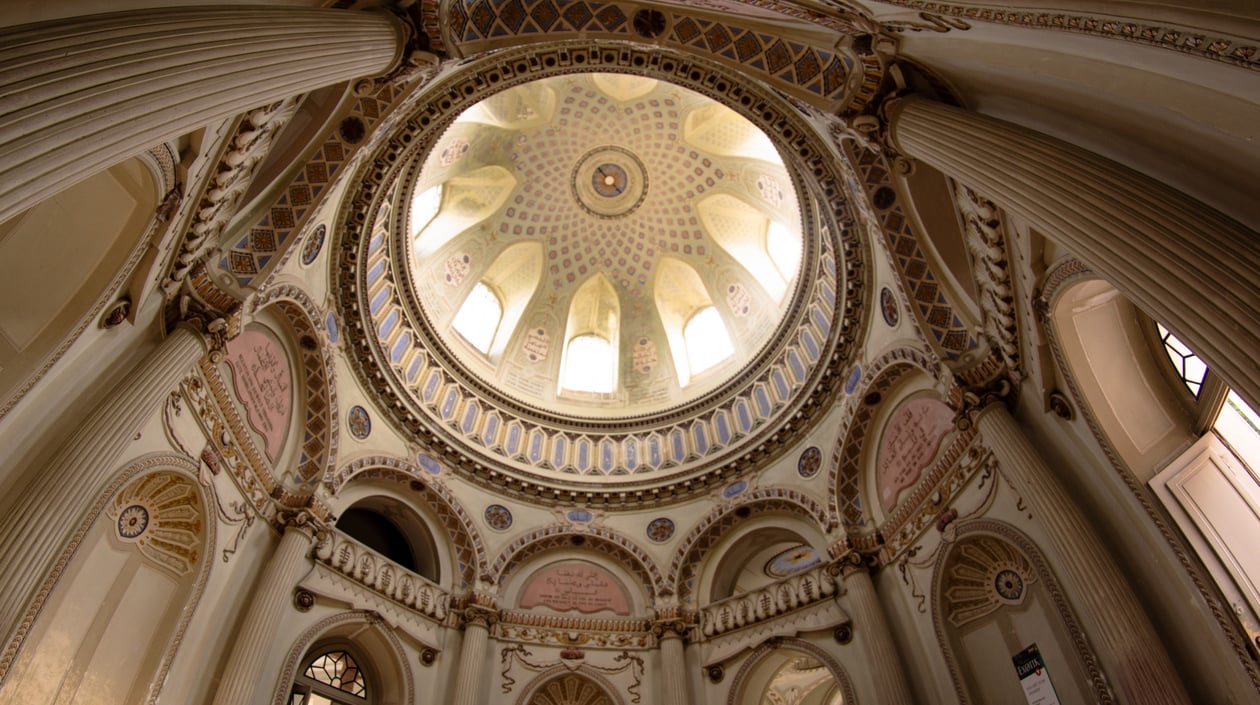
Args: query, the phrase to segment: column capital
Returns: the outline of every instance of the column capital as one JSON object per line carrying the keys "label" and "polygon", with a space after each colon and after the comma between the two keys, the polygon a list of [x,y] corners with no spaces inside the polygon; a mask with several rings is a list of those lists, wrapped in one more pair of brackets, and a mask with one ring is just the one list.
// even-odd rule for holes
{"label": "column capital", "polygon": [[960,404],[955,417],[955,426],[960,430],[968,430],[975,425],[982,413],[992,407],[1000,406],[1007,410],[1015,404],[1017,387],[1003,369],[1002,372],[983,382],[962,387]]}

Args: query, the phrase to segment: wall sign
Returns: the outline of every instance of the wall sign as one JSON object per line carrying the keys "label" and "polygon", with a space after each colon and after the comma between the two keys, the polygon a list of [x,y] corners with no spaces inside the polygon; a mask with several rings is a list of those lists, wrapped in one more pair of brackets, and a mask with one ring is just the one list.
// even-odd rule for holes
{"label": "wall sign", "polygon": [[1027,701],[1028,705],[1060,705],[1060,701],[1052,685],[1045,663],[1035,642],[1028,647],[1012,657],[1016,672]]}
{"label": "wall sign", "polygon": [[283,349],[271,336],[259,330],[249,328],[227,343],[225,359],[231,370],[234,390],[245,409],[249,425],[262,436],[267,456],[270,460],[275,461],[289,423],[292,401],[289,365]]}
{"label": "wall sign", "polygon": [[525,609],[541,605],[557,611],[576,611],[586,614],[607,610],[623,616],[631,614],[629,598],[620,582],[603,568],[584,562],[569,561],[544,568],[533,576],[523,590],[519,606]]}

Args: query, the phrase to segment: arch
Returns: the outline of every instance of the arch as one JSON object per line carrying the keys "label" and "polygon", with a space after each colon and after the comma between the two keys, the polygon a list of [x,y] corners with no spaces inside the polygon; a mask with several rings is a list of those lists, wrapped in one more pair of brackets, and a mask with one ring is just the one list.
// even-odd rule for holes
{"label": "arch", "polygon": [[302,633],[290,649],[278,679],[272,705],[286,705],[299,668],[303,666],[306,659],[318,646],[348,644],[354,646],[361,664],[372,670],[370,684],[382,688],[380,697],[372,700],[377,703],[408,703],[416,701],[413,675],[401,643],[393,631],[385,627],[382,618],[373,611],[357,610],[339,613],[320,620]]}
{"label": "arch", "polygon": [[[154,217],[167,181],[147,153],[120,162],[48,197],[0,224],[0,401],[6,413],[53,365],[112,300],[140,294],[127,291],[127,282],[157,230],[165,225]],[[129,307],[133,312],[142,302],[133,299]]]}
{"label": "arch", "polygon": [[853,394],[860,401],[853,407],[848,418],[841,422],[841,427],[848,429],[833,451],[828,486],[834,494],[830,502],[836,517],[851,533],[861,530],[871,517],[863,508],[860,498],[862,472],[860,463],[865,442],[870,433],[870,427],[882,400],[882,395],[899,383],[907,375],[917,371],[937,380],[940,370],[939,360],[916,348],[898,348],[883,355],[872,363],[863,376],[863,385]]}
{"label": "arch", "polygon": [[648,599],[654,603],[657,598],[671,594],[654,560],[638,545],[621,534],[603,527],[593,526],[575,532],[572,525],[566,523],[545,526],[515,540],[501,552],[491,568],[490,574],[493,582],[497,583],[512,572],[524,561],[549,550],[579,546],[602,553],[622,562],[640,581],[649,591]]}
{"label": "arch", "polygon": [[355,501],[340,511],[335,522],[336,528],[359,543],[437,585],[441,585],[445,574],[450,571],[443,570],[444,557],[439,551],[435,534],[421,516],[405,502],[387,494],[372,493]]}
{"label": "arch", "polygon": [[[584,664],[572,670],[565,665],[558,665],[542,672],[528,684],[517,701],[517,705],[624,705],[624,701],[619,693],[619,689],[588,665]],[[582,681],[590,685],[586,688],[582,688]]]}
{"label": "arch", "polygon": [[[946,606],[964,609],[949,612],[959,619],[971,620],[982,617],[1005,604],[1017,604],[1024,599],[1025,586],[1035,582],[1041,585],[1061,620],[1070,642],[1057,644],[1065,660],[1075,654],[1079,660],[1077,664],[1095,701],[1101,703],[1113,703],[1112,695],[1094,655],[1066,596],[1038,547],[1026,534],[1005,522],[989,519],[976,519],[958,523],[955,540],[937,555],[934,568],[931,611],[934,629],[960,702],[970,702],[964,674],[947,625]],[[942,604],[952,599],[947,590],[946,571],[956,561],[962,547],[987,539],[1008,547],[1007,552],[988,550],[993,565],[1019,574],[1021,564],[1028,572],[1007,594],[989,601],[975,589],[959,593],[953,605]]]}
{"label": "arch", "polygon": [[1074,276],[1063,276],[1046,300],[1047,328],[1052,329],[1055,348],[1066,376],[1071,377],[1078,403],[1087,409],[1112,448],[1140,482],[1148,481],[1163,467],[1165,460],[1192,442],[1198,434],[1198,402],[1174,375],[1169,361],[1155,333],[1154,323],[1107,281],[1079,272]]}
{"label": "arch", "polygon": [[708,290],[698,273],[689,265],[677,259],[667,257],[660,260],[656,274],[654,291],[655,303],[666,338],[672,353],[671,357],[680,386],[686,386],[697,373],[692,370],[685,330],[692,317],[702,310],[712,310],[713,302]]}
{"label": "arch", "polygon": [[693,590],[698,605],[708,605],[736,595],[747,594],[826,561],[828,556],[826,538],[815,523],[802,517],[762,514],[745,520],[722,537],[700,564]]}
{"label": "arch", "polygon": [[[614,393],[618,387],[620,360],[620,301],[612,284],[603,273],[590,277],[577,291],[570,302],[564,337],[565,341],[560,370],[557,393]],[[586,378],[577,375],[579,368],[593,368]]]}
{"label": "arch", "polygon": [[747,689],[749,681],[755,670],[778,651],[782,649],[804,652],[824,665],[830,672],[843,696],[843,705],[858,705],[857,694],[846,671],[830,653],[807,641],[793,637],[775,637],[762,643],[744,660],[732,681],[726,701],[727,705],[739,705],[746,693],[742,692]]}
{"label": "arch", "polygon": [[335,464],[338,442],[338,415],[332,354],[324,317],[306,292],[295,286],[285,284],[270,287],[260,292],[254,300],[252,311],[259,311],[272,305],[292,327],[297,339],[301,365],[303,412],[305,417],[301,427],[305,430],[294,476],[305,496],[313,492],[316,484]]}
{"label": "arch", "polygon": [[[208,509],[216,502],[210,480],[201,478],[198,467],[183,455],[151,454],[133,460],[112,476],[82,519],[0,658],[0,678],[4,678],[7,696],[39,700],[55,698],[58,691],[40,694],[49,684],[59,689],[61,697],[73,696],[75,689],[93,680],[91,673],[79,673],[79,678],[49,679],[45,673],[26,679],[27,662],[58,663],[41,649],[43,630],[61,623],[61,628],[77,629],[76,620],[100,621],[111,626],[129,623],[136,632],[145,636],[126,657],[132,680],[115,670],[95,678],[96,696],[155,704],[210,576],[217,522]],[[81,651],[93,647],[99,654],[116,646],[110,639],[128,639],[109,626],[104,632],[90,631],[76,647]],[[130,609],[143,618],[133,621],[118,612]],[[79,605],[92,605],[95,612],[85,617]],[[50,651],[64,653],[64,644],[49,644]],[[113,582],[102,592],[101,580]]]}
{"label": "arch", "polygon": [[754,515],[773,512],[793,514],[815,524],[824,535],[835,525],[830,521],[826,508],[802,492],[786,488],[763,488],[749,492],[740,503],[716,508],[689,532],[682,542],[671,563],[670,570],[672,593],[677,595],[680,603],[685,605],[694,600],[695,581],[707,555],[731,529]]}
{"label": "arch", "polygon": [[500,253],[486,270],[482,278],[484,283],[499,295],[503,309],[498,329],[486,354],[493,360],[501,357],[518,327],[523,313],[542,281],[543,267],[543,247],[538,242],[525,242],[508,246]]}
{"label": "arch", "polygon": [[799,222],[791,225],[798,230],[793,232],[766,211],[730,193],[718,193],[707,197],[696,205],[696,211],[716,243],[753,276],[769,298],[778,303],[788,294],[800,268],[800,243]]}
{"label": "arch", "polygon": [[335,496],[352,480],[369,480],[376,479],[399,483],[416,492],[424,492],[427,505],[437,516],[450,540],[458,564],[454,573],[459,579],[458,587],[468,590],[479,580],[490,580],[491,572],[486,560],[484,543],[472,520],[457,499],[442,483],[429,480],[422,469],[407,460],[386,456],[371,456],[358,459],[343,467],[324,482]]}

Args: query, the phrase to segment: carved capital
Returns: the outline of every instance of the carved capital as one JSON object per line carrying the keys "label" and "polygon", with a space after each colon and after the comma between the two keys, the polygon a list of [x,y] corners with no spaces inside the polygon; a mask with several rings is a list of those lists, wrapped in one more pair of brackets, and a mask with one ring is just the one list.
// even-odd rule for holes
{"label": "carved capital", "polygon": [[1017,387],[1004,367],[998,374],[983,382],[964,387],[960,407],[955,416],[955,425],[960,431],[972,428],[979,413],[991,405],[1000,403],[1006,405],[1008,409],[1014,405]]}
{"label": "carved capital", "polygon": [[479,626],[488,629],[497,624],[500,618],[499,611],[494,607],[475,603],[465,606],[460,615],[462,626],[465,630],[468,626]]}
{"label": "carved capital", "polygon": [[309,538],[314,539],[317,543],[321,543],[327,539],[330,530],[326,523],[314,512],[309,507],[299,507],[301,508],[284,509],[277,511],[277,520],[285,530],[294,529],[302,532]]}

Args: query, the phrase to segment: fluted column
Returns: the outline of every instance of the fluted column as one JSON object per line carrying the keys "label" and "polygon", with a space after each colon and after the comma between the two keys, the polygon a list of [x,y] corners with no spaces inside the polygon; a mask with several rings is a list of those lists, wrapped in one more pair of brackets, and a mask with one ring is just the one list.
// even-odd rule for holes
{"label": "fluted column", "polygon": [[251,700],[260,683],[269,682],[262,670],[268,666],[267,656],[277,647],[274,638],[283,613],[292,607],[294,586],[309,569],[308,556],[320,524],[308,511],[300,510],[290,517],[279,542],[257,582],[239,632],[232,645],[230,655],[215,695],[214,705],[243,705]]}
{"label": "fluted column", "polygon": [[141,9],[0,29],[0,172],[0,222],[89,175],[199,126],[301,93],[359,77],[379,75],[399,62],[403,44],[402,23],[382,13],[284,7],[237,6]]}
{"label": "fluted column", "polygon": [[687,677],[685,647],[682,635],[672,627],[662,631],[659,637],[659,643],[661,662],[661,679],[662,697],[660,702],[664,705],[691,705]]}
{"label": "fluted column", "polygon": [[1065,247],[1194,349],[1214,369],[1255,408],[1260,408],[1260,365],[1254,364],[1260,345],[1260,298],[1253,293],[1260,287],[1260,234],[1185,194],[1136,171],[1062,141],[1010,123],[932,101],[911,98],[892,105],[889,135],[895,149],[905,156],[923,162],[995,200],[1004,210],[1024,217],[1048,238]]}
{"label": "fluted column", "polygon": [[206,351],[202,335],[181,327],[176,329],[112,390],[44,467],[27,470],[22,485],[0,504],[0,557],[0,612],[6,645],[17,629],[40,584],[47,579],[57,558],[113,473],[118,472],[117,462],[124,448]]}
{"label": "fluted column", "polygon": [[483,695],[484,670],[487,659],[487,649],[490,626],[497,621],[497,611],[482,605],[475,605],[467,608],[464,613],[464,632],[457,669],[451,705],[480,705],[484,702]]}
{"label": "fluted column", "polygon": [[903,662],[892,639],[884,612],[868,570],[860,555],[855,552],[849,552],[841,564],[846,592],[854,623],[854,634],[864,646],[867,657],[866,665],[875,687],[876,702],[886,705],[910,705],[914,702],[904,673]]}
{"label": "fluted column", "polygon": [[975,420],[983,441],[997,458],[1002,475],[1025,501],[1045,530],[1048,547],[1075,603],[1083,608],[1087,632],[1111,681],[1119,687],[1121,702],[1148,705],[1185,705],[1190,701],[1160,640],[1123,577],[1108,556],[1105,547],[1029,440],[1002,403],[994,402],[981,409]]}

